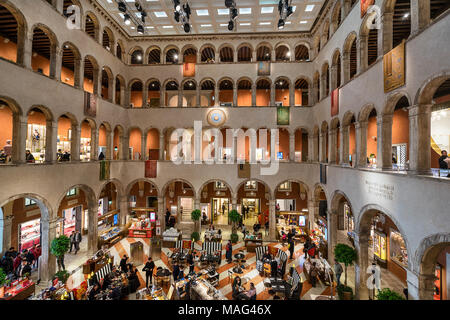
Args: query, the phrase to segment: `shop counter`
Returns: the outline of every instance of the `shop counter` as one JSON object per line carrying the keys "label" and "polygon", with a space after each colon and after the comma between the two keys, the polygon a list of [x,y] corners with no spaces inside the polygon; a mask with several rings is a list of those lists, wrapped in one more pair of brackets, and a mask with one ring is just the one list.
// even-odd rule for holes
{"label": "shop counter", "polygon": [[244,239],[245,246],[247,250],[247,252],[254,252],[256,251],[256,247],[258,247],[262,246],[263,242],[262,238],[262,234],[259,234],[255,235],[246,235]]}
{"label": "shop counter", "polygon": [[128,231],[128,237],[133,238],[151,238],[152,236],[152,229],[131,229],[131,227]]}
{"label": "shop counter", "polygon": [[4,290],[4,295],[0,300],[25,300],[31,296],[35,293],[35,283],[29,280],[23,280],[16,285]]}

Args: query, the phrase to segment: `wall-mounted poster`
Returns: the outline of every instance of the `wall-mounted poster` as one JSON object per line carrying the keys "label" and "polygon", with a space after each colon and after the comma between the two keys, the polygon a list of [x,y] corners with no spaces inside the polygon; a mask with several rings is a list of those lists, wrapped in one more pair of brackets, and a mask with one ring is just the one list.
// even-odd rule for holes
{"label": "wall-mounted poster", "polygon": [[183,77],[195,77],[195,63],[193,63],[185,62],[183,65]]}
{"label": "wall-mounted poster", "polygon": [[97,99],[95,95],[88,92],[84,92],[84,112],[85,116],[93,117],[97,117],[96,116]]}
{"label": "wall-mounted poster", "polygon": [[258,76],[270,76],[270,65],[271,67],[270,61],[261,61],[259,62],[258,63]]}
{"label": "wall-mounted poster", "polygon": [[375,0],[360,0],[360,6],[361,14],[361,18],[363,18],[367,12],[368,8],[372,5],[374,4]]}
{"label": "wall-mounted poster", "polygon": [[107,180],[111,179],[110,178],[110,161],[104,160],[100,162],[100,181]]}
{"label": "wall-mounted poster", "polygon": [[339,88],[337,88],[331,92],[331,117],[337,116],[339,113]]}
{"label": "wall-mounted poster", "polygon": [[405,83],[405,43],[403,40],[402,43],[384,55],[383,59],[384,81],[384,92],[386,93],[391,91],[404,85]]}
{"label": "wall-mounted poster", "polygon": [[145,177],[148,178],[156,178],[157,176],[157,161],[155,160],[147,160],[145,163]]}
{"label": "wall-mounted poster", "polygon": [[288,107],[279,106],[278,108],[277,106],[277,125],[289,125],[290,121],[290,108]]}

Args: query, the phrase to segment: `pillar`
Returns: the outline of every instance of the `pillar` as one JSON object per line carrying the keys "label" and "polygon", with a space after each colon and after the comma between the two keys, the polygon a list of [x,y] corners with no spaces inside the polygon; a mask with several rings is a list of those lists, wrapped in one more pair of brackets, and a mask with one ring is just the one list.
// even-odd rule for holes
{"label": "pillar", "polygon": [[127,135],[123,134],[119,139],[121,140],[120,142],[119,153],[120,151],[119,160],[129,160],[129,138]]}
{"label": "pillar", "polygon": [[294,107],[295,105],[295,84],[291,82],[289,84],[289,103],[290,107]]}
{"label": "pillar", "polygon": [[337,75],[338,69],[337,65],[332,65],[330,69],[330,90],[332,91],[337,88]]}
{"label": "pillar", "polygon": [[160,132],[159,137],[159,161],[164,161],[165,142],[165,137],[163,132]]}
{"label": "pillar", "polygon": [[129,213],[128,202],[128,197],[125,195],[119,197],[119,208],[120,212],[119,213],[120,221],[120,225],[122,226],[126,225],[127,221],[127,217]]}
{"label": "pillar", "polygon": [[[339,148],[340,154],[340,164],[348,164],[349,162],[349,146],[350,142],[349,139],[350,125],[345,125],[347,126],[343,126],[341,131],[340,138],[340,150]],[[356,160],[352,159],[353,163]]]}
{"label": "pillar", "polygon": [[250,163],[256,163],[256,158],[257,140],[257,135],[256,131],[249,129],[250,133],[250,155],[249,153],[250,159]]}
{"label": "pillar", "polygon": [[383,34],[382,40],[383,46],[383,54],[387,53],[388,52],[392,49],[393,45],[393,13],[391,12],[385,12],[382,16],[381,18]]}
{"label": "pillar", "polygon": [[276,87],[275,83],[273,83],[271,84],[270,101],[270,106],[275,106],[275,101]]}
{"label": "pillar", "polygon": [[196,91],[196,105],[194,106],[201,106],[201,99],[200,88],[201,90],[200,86],[197,86]]}
{"label": "pillar", "polygon": [[51,242],[56,236],[56,230],[57,224],[59,219],[52,219],[48,217],[42,217],[42,209],[41,212],[41,241],[42,253],[40,261],[40,278],[44,283],[51,280],[56,271],[56,260],[55,256],[50,253],[50,248]]}
{"label": "pillar", "polygon": [[162,234],[165,230],[166,225],[165,224],[165,200],[163,196],[159,196],[157,197],[158,205],[158,220],[160,220],[161,232],[161,237],[162,235]]}
{"label": "pillar", "polygon": [[308,157],[307,161],[310,162],[316,161],[315,151],[316,151],[314,142],[315,144],[316,137],[311,135],[310,135],[308,137]]}
{"label": "pillar", "polygon": [[142,108],[147,108],[148,106],[148,86],[147,86],[143,84],[143,88],[142,97],[143,95],[142,102],[143,100],[142,104]]}
{"label": "pillar", "polygon": [[12,142],[13,140],[12,157],[12,162],[18,164],[27,162],[25,160],[26,141],[27,137],[27,116],[17,115],[19,114],[13,114],[13,137]]}
{"label": "pillar", "polygon": [[88,208],[89,225],[88,226],[88,253],[91,254],[96,254],[94,253],[98,251],[98,208],[94,205]]}
{"label": "pillar", "polygon": [[141,160],[145,161],[146,160],[148,159],[147,148],[147,132],[145,132],[141,134]]}
{"label": "pillar", "polygon": [[409,170],[411,173],[422,174],[430,174],[431,162],[430,163],[431,151],[430,145],[431,137],[431,109],[432,105],[415,105],[408,108],[409,116],[409,136],[410,134],[409,143]]}
{"label": "pillar", "polygon": [[161,86],[160,91],[160,107],[162,107],[166,106],[165,97],[165,88]]}
{"label": "pillar", "polygon": [[271,61],[274,62],[276,61],[276,50],[274,49],[272,49],[271,54]]}
{"label": "pillar", "polygon": [[430,22],[430,1],[424,0],[410,0],[411,12],[411,35],[415,35],[425,28]]}
{"label": "pillar", "polygon": [[232,210],[237,210],[237,199],[238,198],[234,197],[232,199]]}
{"label": "pillar", "polygon": [[367,167],[367,130],[368,122],[366,121],[361,121],[355,123],[356,156],[356,166],[359,167]]}
{"label": "pillar", "polygon": [[392,170],[392,119],[393,115],[382,115],[377,117],[377,167],[386,170]]}
{"label": "pillar", "polygon": [[276,241],[276,234],[277,236],[276,229],[276,215],[275,204],[275,200],[269,200],[269,239],[272,241]]}
{"label": "pillar", "polygon": [[7,251],[11,246],[11,238],[12,222],[14,218],[14,216],[13,215],[7,216],[5,217],[3,212],[3,216],[0,219],[0,226],[1,224],[3,230],[2,233],[2,250],[1,252],[3,257],[3,253]]}
{"label": "pillar", "polygon": [[234,84],[233,87],[233,106],[236,107],[238,106],[238,89],[237,84]]}
{"label": "pillar", "polygon": [[289,139],[289,160],[292,162],[296,161],[295,160],[295,130],[294,132],[290,132]]}
{"label": "pillar", "polygon": [[[83,89],[83,79],[84,67],[80,58],[75,58],[74,65],[74,87],[77,88]],[[83,73],[82,71],[83,69]]]}
{"label": "pillar", "polygon": [[368,232],[361,232],[355,236],[355,247],[358,253],[357,256],[357,260],[355,264],[355,298],[361,300],[367,300],[369,296],[368,289],[366,284],[368,277],[366,272],[368,267],[369,262],[368,249]]}
{"label": "pillar", "polygon": [[177,107],[183,107],[183,91],[181,85],[180,86],[178,90],[178,98]]}
{"label": "pillar", "polygon": [[79,162],[80,160],[80,146],[81,130],[81,126],[73,124],[72,123],[71,140],[71,148],[70,152],[71,156],[71,161],[74,162]]}
{"label": "pillar", "polygon": [[336,162],[336,158],[337,140],[337,129],[332,129],[328,131],[329,140],[328,149],[329,147],[328,154],[328,163],[333,164],[337,163]]}
{"label": "pillar", "polygon": [[[361,63],[357,64],[357,74],[363,72],[367,69],[368,65],[368,36],[366,35],[360,35],[359,39],[357,41],[357,63],[358,61]],[[359,60],[358,58],[359,55]]]}
{"label": "pillar", "polygon": [[257,94],[257,88],[256,83],[253,83],[252,86],[251,91],[252,89],[252,107],[255,107],[257,104],[256,100]]}
{"label": "pillar", "polygon": [[29,30],[29,32],[28,36],[24,36],[23,52],[23,56],[22,54],[18,54],[18,63],[20,61],[19,57],[23,59],[22,64],[24,67],[31,70],[32,68],[32,54],[33,34],[33,30]]}
{"label": "pillar", "polygon": [[327,216],[328,234],[328,260],[331,264],[334,263],[334,248],[337,243],[337,230],[338,216],[337,212],[332,211],[328,210]]}
{"label": "pillar", "polygon": [[63,51],[63,50],[64,49],[60,48],[57,47],[55,51],[55,72],[54,77],[57,81],[61,81],[62,60]]}
{"label": "pillar", "polygon": [[56,157],[56,143],[57,135],[57,125],[55,121],[51,121],[47,120],[46,127],[46,136],[45,157],[45,162],[48,163],[52,163],[56,162],[57,158]]}
{"label": "pillar", "polygon": [[314,228],[315,219],[316,215],[316,212],[318,212],[318,206],[316,206],[316,202],[314,200],[310,199],[308,199],[308,220],[309,224],[308,226],[309,230],[315,229]]}
{"label": "pillar", "polygon": [[107,150],[105,156],[107,161],[108,160],[113,160],[113,156],[114,152],[113,137],[112,138],[113,133],[111,130],[107,129],[106,132],[106,138]]}
{"label": "pillar", "polygon": [[214,92],[214,106],[220,106],[219,95],[220,91],[218,83],[215,87]]}
{"label": "pillar", "polygon": [[98,159],[98,155],[99,143],[98,145],[99,139],[99,130],[96,128],[92,128],[91,133],[91,148],[90,157],[91,157],[90,161],[97,161]]}
{"label": "pillar", "polygon": [[326,143],[324,135],[327,133],[324,133],[320,132],[319,137],[319,162],[325,162],[326,154],[326,152],[324,152],[326,147]]}
{"label": "pillar", "polygon": [[344,52],[342,56],[342,61],[343,79],[342,77],[344,85],[346,83],[350,80],[350,52]]}

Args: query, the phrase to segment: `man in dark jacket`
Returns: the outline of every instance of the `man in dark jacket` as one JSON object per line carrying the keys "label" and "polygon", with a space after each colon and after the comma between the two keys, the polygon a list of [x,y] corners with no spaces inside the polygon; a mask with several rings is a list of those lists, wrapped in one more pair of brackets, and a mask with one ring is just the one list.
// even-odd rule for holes
{"label": "man in dark jacket", "polygon": [[127,262],[128,258],[128,257],[125,253],[123,257],[120,261],[120,262],[119,266],[122,272],[126,273],[128,270]]}
{"label": "man in dark jacket", "polygon": [[80,244],[82,240],[82,237],[80,232],[78,231],[76,231],[74,237],[75,250],[75,254],[77,254],[77,253],[80,249]]}
{"label": "man in dark jacket", "polygon": [[18,254],[18,252],[14,249],[16,248],[12,247],[5,253],[5,256],[12,257],[12,259],[15,259]]}
{"label": "man in dark jacket", "polygon": [[293,259],[293,256],[295,247],[295,243],[292,237],[289,242],[289,249],[290,255],[290,259]]}
{"label": "man in dark jacket", "polygon": [[177,262],[175,262],[173,266],[173,276],[174,282],[178,280],[178,276],[180,272],[180,267],[179,267]]}
{"label": "man in dark jacket", "polygon": [[16,277],[19,278],[26,276],[27,274],[31,274],[31,268],[27,261],[26,260],[22,260],[22,262],[20,266],[16,269]]}
{"label": "man in dark jacket", "polygon": [[153,272],[155,267],[155,265],[151,257],[149,257],[142,271],[145,271],[146,273],[146,286],[148,289],[149,285],[149,280],[150,278],[150,283],[152,283]]}
{"label": "man in dark jacket", "polygon": [[169,224],[169,219],[171,215],[171,214],[169,210],[170,209],[166,209],[165,218],[165,222],[167,227]]}

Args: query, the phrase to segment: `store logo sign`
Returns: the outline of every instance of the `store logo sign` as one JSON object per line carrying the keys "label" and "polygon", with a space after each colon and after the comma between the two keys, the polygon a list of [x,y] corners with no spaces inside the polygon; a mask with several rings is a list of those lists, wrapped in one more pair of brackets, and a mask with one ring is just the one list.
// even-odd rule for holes
{"label": "store logo sign", "polygon": [[68,7],[66,12],[68,17],[66,21],[67,28],[70,30],[80,30],[81,28],[81,12],[80,7],[79,7],[75,5],[72,5]]}

